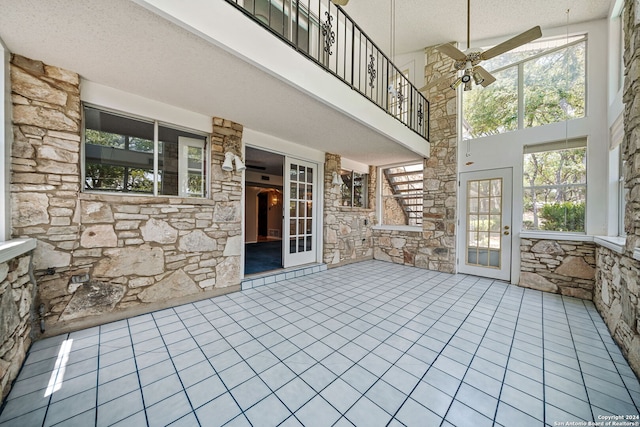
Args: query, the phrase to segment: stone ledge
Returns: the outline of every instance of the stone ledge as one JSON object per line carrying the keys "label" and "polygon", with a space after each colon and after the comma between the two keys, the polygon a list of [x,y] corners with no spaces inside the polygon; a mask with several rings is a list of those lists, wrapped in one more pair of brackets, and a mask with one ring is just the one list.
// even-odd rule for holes
{"label": "stone ledge", "polygon": [[137,194],[121,193],[105,193],[81,192],[78,199],[83,200],[109,202],[121,203],[142,204],[150,205],[157,204],[188,205],[214,205],[217,203],[214,200],[202,198],[193,198],[174,196],[159,195],[159,196]]}
{"label": "stone ledge", "polygon": [[371,228],[376,231],[398,231],[411,232],[422,233],[423,231],[421,226],[391,225],[378,225]]}
{"label": "stone ledge", "polygon": [[36,245],[36,239],[28,238],[21,239],[15,239],[3,242],[0,242],[0,263],[8,261],[21,255],[31,250],[35,249]]}
{"label": "stone ledge", "polygon": [[635,248],[633,254],[633,258],[640,261],[640,248]]}
{"label": "stone ledge", "polygon": [[520,233],[520,238],[529,239],[549,240],[564,241],[576,241],[593,242],[594,237],[590,235],[573,233],[549,232],[525,231]]}
{"label": "stone ledge", "polygon": [[594,243],[600,246],[605,247],[619,254],[624,254],[626,238],[625,237],[609,236],[594,236]]}

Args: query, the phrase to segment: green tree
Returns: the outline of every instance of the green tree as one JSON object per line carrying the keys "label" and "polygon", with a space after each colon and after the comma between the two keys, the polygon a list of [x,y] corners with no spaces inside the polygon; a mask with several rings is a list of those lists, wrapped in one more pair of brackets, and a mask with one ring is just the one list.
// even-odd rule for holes
{"label": "green tree", "polygon": [[467,137],[477,138],[518,129],[518,69],[522,66],[523,78],[523,94],[524,110],[522,114],[524,120],[523,127],[533,127],[585,116],[585,41],[559,50],[528,60],[526,58],[540,54],[544,49],[535,49],[524,52],[516,51],[505,54],[483,64],[487,69],[502,69],[494,74],[497,80],[486,88],[475,86],[472,91],[464,92],[463,105],[463,113]]}
{"label": "green tree", "polygon": [[[85,167],[85,185],[87,189],[149,193],[153,192],[153,171],[143,168],[134,168],[129,166],[108,164],[104,162],[87,160]],[[117,149],[145,152],[153,152],[153,141],[141,138],[133,137],[90,129],[86,129],[85,136],[86,144],[110,147]]]}

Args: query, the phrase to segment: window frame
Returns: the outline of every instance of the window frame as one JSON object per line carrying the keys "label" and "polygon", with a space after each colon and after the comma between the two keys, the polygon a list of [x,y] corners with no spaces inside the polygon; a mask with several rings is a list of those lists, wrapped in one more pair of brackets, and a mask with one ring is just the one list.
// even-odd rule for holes
{"label": "window frame", "polygon": [[[588,166],[588,142],[586,137],[568,140],[528,145],[524,145],[522,156],[522,194],[523,198],[522,223],[523,232],[530,233],[557,233],[569,235],[586,235],[587,229],[588,203],[587,195],[589,175]],[[535,229],[524,229],[525,220],[523,215],[527,212],[524,208],[524,197],[527,192],[542,188],[551,188],[549,187],[584,188],[584,230],[582,231],[570,231]],[[528,154],[542,153],[567,150],[570,149],[585,149],[585,159],[584,184],[561,184],[553,186],[546,185],[544,186],[525,186],[524,179],[525,156]]]}
{"label": "window frame", "polygon": [[[91,194],[104,194],[141,197],[178,197],[192,199],[209,199],[211,194],[211,169],[210,134],[196,129],[192,129],[172,123],[155,119],[102,106],[87,102],[83,102],[81,106],[82,115],[81,156],[81,192]],[[153,125],[153,184],[153,189],[151,193],[140,193],[124,191],[102,190],[93,190],[85,187],[86,177],[86,130],[85,109],[89,108],[112,115],[120,116],[124,118],[149,123]],[[202,197],[196,197],[185,195],[182,189],[182,182],[178,183],[178,195],[160,194],[159,185],[159,179],[160,175],[159,166],[159,127],[165,127],[177,131],[188,133],[194,135],[201,136],[205,154],[204,165],[204,193]],[[178,163],[182,164],[182,158],[178,147]],[[178,173],[179,179],[182,175],[182,171],[178,165]]]}
{"label": "window frame", "polygon": [[[521,130],[529,129],[561,123],[567,120],[580,120],[588,117],[589,111],[588,74],[589,60],[588,56],[589,42],[588,32],[573,34],[573,37],[579,37],[578,39],[571,41],[560,46],[557,46],[531,56],[494,69],[488,70],[493,74],[504,72],[514,68],[517,76],[517,103],[516,110],[517,124],[515,128],[502,131],[491,135],[493,136]],[[584,59],[584,81],[585,85],[584,92],[584,115],[577,117],[567,117],[560,121],[529,127],[525,126],[525,86],[524,82],[525,78],[525,65],[529,63],[556,52],[576,46],[581,43],[584,43],[585,58]],[[463,90],[462,95],[462,102],[461,115],[463,124],[462,135],[462,140],[472,140],[488,136],[486,135],[475,137],[470,136],[468,129],[463,123],[467,123],[464,111],[465,99]],[[546,40],[556,40],[561,39],[561,37],[550,37]],[[538,43],[544,41],[544,39],[535,41]]]}
{"label": "window frame", "polygon": [[[349,169],[342,168],[340,171],[340,176],[342,180],[341,189],[341,198],[340,207],[344,208],[359,209],[369,209],[369,199],[368,195],[369,185],[369,173],[364,173]],[[354,203],[356,199],[354,193],[356,179],[356,175],[360,176],[363,183],[362,188],[363,202],[362,206],[355,206]],[[347,185],[344,181],[343,177],[348,174],[351,174],[351,186],[350,191],[351,199],[349,204],[345,205],[344,192],[342,189]]]}

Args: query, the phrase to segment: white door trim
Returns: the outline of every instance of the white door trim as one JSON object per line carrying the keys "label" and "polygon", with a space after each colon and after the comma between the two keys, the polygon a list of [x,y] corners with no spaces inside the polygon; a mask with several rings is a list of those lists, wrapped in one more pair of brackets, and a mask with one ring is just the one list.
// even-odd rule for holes
{"label": "white door trim", "polygon": [[[460,187],[459,192],[459,212],[457,246],[457,272],[510,281],[511,277],[513,233],[512,223],[513,168],[508,168],[494,169],[460,173],[459,178]],[[499,267],[485,267],[468,263],[468,250],[467,239],[469,235],[468,224],[468,201],[467,197],[469,181],[488,180],[491,179],[501,179],[502,184],[501,195],[501,206],[500,237],[499,241],[500,245]],[[487,258],[491,251],[487,250]]]}

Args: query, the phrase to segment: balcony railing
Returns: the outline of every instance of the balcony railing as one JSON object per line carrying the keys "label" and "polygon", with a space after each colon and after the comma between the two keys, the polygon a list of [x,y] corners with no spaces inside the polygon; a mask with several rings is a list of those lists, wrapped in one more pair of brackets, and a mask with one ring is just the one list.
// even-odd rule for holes
{"label": "balcony railing", "polygon": [[345,12],[329,0],[226,0],[301,53],[357,91],[425,139],[429,140],[429,103],[426,99],[408,79]]}

